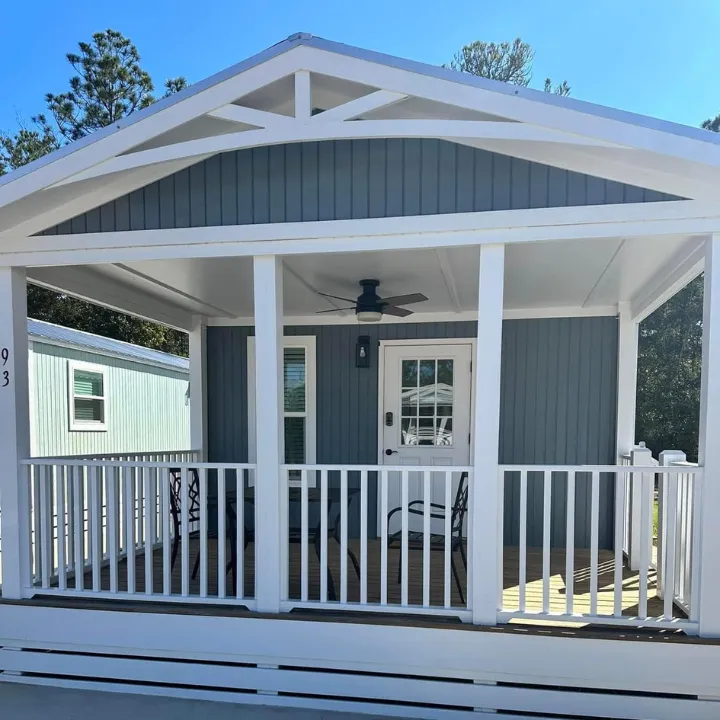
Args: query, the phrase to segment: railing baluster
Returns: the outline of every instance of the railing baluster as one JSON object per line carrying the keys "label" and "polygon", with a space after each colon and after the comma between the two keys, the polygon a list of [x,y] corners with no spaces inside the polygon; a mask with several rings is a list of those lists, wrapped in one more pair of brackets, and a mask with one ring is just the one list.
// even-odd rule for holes
{"label": "railing baluster", "polygon": [[590,614],[595,617],[598,613],[598,564],[599,544],[598,540],[599,520],[599,472],[593,471],[591,478],[591,574],[590,597]]}
{"label": "railing baluster", "polygon": [[348,553],[347,542],[348,544],[348,514],[347,510],[348,486],[348,474],[346,469],[342,469],[340,475],[340,521],[341,525],[340,540],[340,603],[347,603],[348,589],[347,565]]}
{"label": "railing baluster", "polygon": [[[306,602],[308,599],[308,564],[309,560],[308,555],[308,537],[309,533],[308,518],[308,470],[301,470],[301,601]],[[282,481],[288,482],[287,475]]]}
{"label": "railing baluster", "polygon": [[244,597],[244,574],[245,534],[245,470],[237,470],[236,493],[236,513],[237,517],[236,538],[237,558],[236,581],[236,597],[239,599]]}
{"label": "railing baluster", "polygon": [[404,606],[408,605],[409,594],[408,581],[408,563],[409,559],[408,544],[409,535],[408,480],[408,470],[401,470],[401,477],[401,563],[401,604]]}
{"label": "railing baluster", "polygon": [[542,605],[544,613],[549,613],[550,609],[550,558],[551,524],[551,474],[547,471],[543,471],[543,538],[542,571],[543,575],[542,596]]}
{"label": "railing baluster", "polygon": [[50,512],[50,489],[49,482],[52,483],[52,475],[48,481],[48,468],[45,464],[39,467],[39,477],[40,491],[39,495],[40,503],[40,536],[35,538],[41,548],[41,585],[44,589],[49,587],[49,578],[51,573],[52,561],[52,520]]}
{"label": "railing baluster", "polygon": [[380,580],[380,599],[381,605],[387,605],[387,580],[388,558],[388,535],[389,531],[388,520],[388,471],[382,468],[379,472],[380,477],[381,525],[381,556],[380,561],[381,565]]}
{"label": "railing baluster", "polygon": [[66,530],[66,505],[65,482],[65,466],[58,466],[55,479],[56,485],[56,492],[58,537],[57,544],[58,570],[58,586],[60,590],[67,590],[67,584],[66,567],[67,567],[65,538]]}
{"label": "railing baluster", "polygon": [[164,468],[162,472],[161,481],[162,532],[163,577],[163,594],[169,596],[172,591],[171,537],[172,509],[171,493],[172,495],[170,468]]}
{"label": "railing baluster", "polygon": [[664,585],[664,616],[666,620],[672,620],[675,591],[675,562],[677,519],[677,476],[671,475],[665,475],[665,486],[667,490],[665,498],[665,504],[667,512],[667,521],[664,525],[665,532],[664,545],[665,565],[663,569]]}
{"label": "railing baluster", "polygon": [[125,522],[125,545],[127,573],[127,591],[130,595],[135,593],[135,576],[136,572],[135,561],[135,523],[134,519],[135,511],[135,501],[134,494],[135,486],[133,469],[129,466],[123,466],[123,479]]}
{"label": "railing baluster", "polygon": [[84,507],[81,483],[81,475],[83,468],[75,465],[72,469],[73,499],[74,501],[74,543],[75,589],[80,591],[84,590]]}
{"label": "railing baluster", "polygon": [[328,560],[327,555],[328,509],[328,478],[326,469],[321,469],[320,474],[321,490],[320,515],[320,602],[327,602],[328,598],[327,576],[328,572],[327,564]]}
{"label": "railing baluster", "polygon": [[525,612],[526,608],[527,557],[527,471],[521,470],[520,477],[519,540],[519,612]]}
{"label": "railing baluster", "polygon": [[615,519],[614,528],[615,532],[614,543],[614,599],[613,604],[615,617],[622,617],[623,607],[623,545],[626,491],[625,490],[625,473],[617,472],[615,476],[616,480],[615,495]]}
{"label": "railing baluster", "polygon": [[21,469],[26,472],[30,482],[32,502],[31,512],[32,522],[31,545],[34,565],[32,575],[35,582],[41,582],[42,572],[42,545],[40,540],[41,532],[40,497],[40,481],[39,466],[35,465],[31,465]]}
{"label": "railing baluster", "polygon": [[188,469],[182,466],[181,471],[181,595],[186,598],[189,594],[189,506]]}
{"label": "railing baluster", "polygon": [[89,516],[89,530],[91,542],[91,548],[90,553],[92,565],[92,586],[93,592],[99,592],[101,588],[102,535],[102,512],[100,478],[101,468],[97,466],[88,468],[89,502],[88,506]]}
{"label": "railing baluster", "polygon": [[119,521],[118,484],[119,468],[115,467],[108,467],[105,476],[108,511],[108,546],[110,585],[110,593],[117,593],[118,589],[118,529]]}
{"label": "railing baluster", "polygon": [[689,548],[689,597],[688,601],[689,613],[689,619],[694,622],[698,620],[698,610],[699,600],[698,595],[700,580],[700,568],[698,564],[698,557],[700,538],[700,524],[698,520],[698,509],[701,505],[702,501],[703,486],[705,482],[704,474],[699,477],[697,469],[694,473],[687,473],[688,481],[691,485],[690,501],[691,505]]}
{"label": "railing baluster", "polygon": [[367,604],[367,567],[368,533],[367,501],[368,483],[368,474],[367,470],[362,470],[360,474],[360,604]]}
{"label": "railing baluster", "polygon": [[226,577],[227,573],[226,552],[226,544],[227,540],[226,531],[226,468],[218,468],[217,474],[218,482],[218,516],[217,520],[218,534],[218,551],[217,555],[218,565],[218,598],[225,598],[226,594]]}
{"label": "railing baluster", "polygon": [[150,468],[145,467],[141,469],[141,474],[143,485],[143,495],[145,499],[143,506],[144,514],[145,563],[145,594],[150,595],[153,593],[153,555],[154,551],[153,542],[153,527],[155,516],[154,501]]}
{"label": "railing baluster", "polygon": [[[444,519],[444,568],[443,573],[444,599],[443,603],[445,608],[450,608],[452,604],[451,587],[452,535],[452,484],[453,476],[452,472],[446,472],[444,476],[444,504],[445,508]],[[460,542],[462,542],[462,528],[460,531]]]}
{"label": "railing baluster", "polygon": [[207,597],[208,591],[208,559],[207,555],[208,535],[208,516],[207,493],[207,468],[199,468],[199,488],[200,538],[200,597]]}
{"label": "railing baluster", "polygon": [[430,546],[430,514],[431,508],[430,504],[432,500],[431,495],[431,483],[430,472],[424,469],[423,474],[423,598],[422,602],[425,607],[430,607],[430,563],[431,559],[430,555],[431,551]]}
{"label": "railing baluster", "polygon": [[566,614],[572,615],[574,611],[574,559],[575,537],[575,494],[576,472],[573,470],[567,473],[566,529],[566,567],[565,571],[566,579],[565,583],[566,587]]}
{"label": "railing baluster", "polygon": [[66,465],[65,470],[67,513],[67,526],[66,530],[67,536],[67,568],[69,573],[73,572],[75,567],[75,535],[74,531],[75,525],[75,496],[73,480],[74,467]]}
{"label": "railing baluster", "polygon": [[[146,497],[144,482],[144,469],[136,466],[134,469],[137,495],[136,510],[137,536],[137,541],[139,546],[145,545],[147,540],[145,533],[145,526],[143,522],[145,506],[145,495]],[[135,463],[139,460],[138,456],[134,456],[132,459]]]}
{"label": "railing baluster", "polygon": [[649,552],[652,541],[652,524],[650,520],[651,503],[653,502],[651,482],[653,475],[643,472],[638,474],[641,485],[640,490],[641,505],[640,516],[640,544],[639,593],[638,614],[639,618],[647,618],[648,580],[648,572],[650,560]]}

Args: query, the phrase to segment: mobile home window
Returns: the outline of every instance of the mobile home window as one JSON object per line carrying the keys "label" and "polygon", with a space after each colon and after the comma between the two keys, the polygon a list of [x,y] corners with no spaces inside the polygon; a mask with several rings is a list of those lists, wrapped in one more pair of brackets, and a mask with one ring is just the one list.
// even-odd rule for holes
{"label": "mobile home window", "polygon": [[103,431],[107,429],[107,382],[106,369],[101,366],[70,361],[69,366],[69,404],[70,426],[71,430],[82,431]]}

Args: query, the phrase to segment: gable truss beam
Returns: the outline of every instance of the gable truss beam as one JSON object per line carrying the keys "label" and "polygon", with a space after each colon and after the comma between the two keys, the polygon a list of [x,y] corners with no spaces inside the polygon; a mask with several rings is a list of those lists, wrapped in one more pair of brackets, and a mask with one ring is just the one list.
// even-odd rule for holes
{"label": "gable truss beam", "polygon": [[297,142],[354,139],[391,138],[486,138],[505,141],[530,141],[587,146],[606,146],[607,143],[523,123],[483,121],[414,119],[410,120],[368,120],[361,122],[340,122],[308,123],[295,121],[270,129],[252,130],[192,140],[137,152],[108,160],[61,182],[57,186],[122,171],[175,160],[253,147]]}
{"label": "gable truss beam", "polygon": [[294,112],[296,120],[307,121],[311,118],[312,112],[312,98],[311,77],[309,72],[305,70],[300,70],[294,74]]}
{"label": "gable truss beam", "polygon": [[252,125],[258,128],[267,128],[286,127],[294,123],[293,118],[278,114],[233,104],[229,104],[207,113],[212,117],[242,124]]}
{"label": "gable truss beam", "polygon": [[332,121],[344,121],[351,120],[359,116],[375,110],[395,104],[407,98],[406,94],[383,90],[379,90],[330,109],[324,111],[313,118],[313,122],[318,123]]}

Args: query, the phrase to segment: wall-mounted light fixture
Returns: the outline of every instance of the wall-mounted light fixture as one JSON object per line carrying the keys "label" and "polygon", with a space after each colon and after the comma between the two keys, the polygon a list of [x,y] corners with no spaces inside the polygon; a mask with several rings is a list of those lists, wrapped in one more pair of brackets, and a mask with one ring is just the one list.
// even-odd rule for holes
{"label": "wall-mounted light fixture", "polygon": [[364,336],[359,336],[356,345],[356,357],[355,359],[357,368],[370,368],[370,336]]}

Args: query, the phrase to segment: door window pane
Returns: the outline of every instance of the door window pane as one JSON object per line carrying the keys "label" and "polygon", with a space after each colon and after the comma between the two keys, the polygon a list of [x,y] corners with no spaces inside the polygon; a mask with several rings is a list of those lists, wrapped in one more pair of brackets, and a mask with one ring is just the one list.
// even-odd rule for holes
{"label": "door window pane", "polygon": [[452,445],[452,419],[454,403],[454,359],[407,359],[402,361],[401,372],[402,376],[400,441],[401,445]]}

